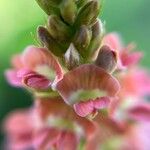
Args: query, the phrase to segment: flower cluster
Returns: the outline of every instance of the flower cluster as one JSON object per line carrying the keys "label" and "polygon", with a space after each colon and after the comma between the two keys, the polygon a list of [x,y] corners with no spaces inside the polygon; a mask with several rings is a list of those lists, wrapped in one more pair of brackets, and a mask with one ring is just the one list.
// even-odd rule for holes
{"label": "flower cluster", "polygon": [[150,104],[147,99],[150,93],[150,78],[147,72],[139,67],[138,63],[143,54],[134,50],[135,46],[131,44],[125,47],[117,33],[104,34],[102,22],[98,18],[98,14],[101,6],[97,0],[43,0],[36,0],[42,9],[49,15],[48,23],[45,27],[41,26],[38,29],[38,37],[41,42],[41,46],[28,46],[22,54],[15,55],[12,59],[12,69],[6,70],[6,76],[9,83],[14,86],[18,87],[25,88],[33,95],[34,101],[32,106],[27,110],[23,110],[15,112],[8,117],[5,122],[6,140],[6,148],[9,150],[84,150],[133,150],[150,150],[149,138],[150,134]]}

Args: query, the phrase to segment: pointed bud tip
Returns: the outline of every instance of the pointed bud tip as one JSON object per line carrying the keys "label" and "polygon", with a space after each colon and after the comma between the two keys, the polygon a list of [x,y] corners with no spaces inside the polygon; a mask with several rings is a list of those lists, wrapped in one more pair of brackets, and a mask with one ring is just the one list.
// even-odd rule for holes
{"label": "pointed bud tip", "polygon": [[68,67],[68,69],[72,69],[78,66],[79,64],[80,59],[79,54],[74,45],[71,43],[69,47],[64,56],[65,58],[66,63]]}

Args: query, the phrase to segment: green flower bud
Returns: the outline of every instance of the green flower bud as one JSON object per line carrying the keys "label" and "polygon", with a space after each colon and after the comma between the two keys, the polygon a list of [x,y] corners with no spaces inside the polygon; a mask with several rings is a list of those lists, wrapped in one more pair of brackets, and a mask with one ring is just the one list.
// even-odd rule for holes
{"label": "green flower bud", "polygon": [[72,43],[71,43],[69,47],[64,56],[65,57],[65,61],[67,66],[69,70],[74,68],[78,66],[80,61],[79,53],[78,52]]}
{"label": "green flower bud", "polygon": [[36,1],[39,5],[48,15],[53,14],[59,14],[59,8],[57,7],[57,3],[58,4],[60,0],[36,0]]}
{"label": "green flower bud", "polygon": [[76,18],[77,12],[77,7],[74,0],[63,0],[60,7],[60,10],[62,18],[69,24],[72,25],[74,22]]}
{"label": "green flower bud", "polygon": [[61,43],[61,41],[65,41],[70,40],[71,34],[71,29],[63,22],[61,20],[58,16],[54,15],[52,15],[49,17],[48,24],[48,30],[51,35],[54,39],[59,40]]}
{"label": "green flower bud", "polygon": [[100,21],[98,18],[96,22],[92,27],[92,38],[89,46],[88,49],[89,56],[94,54],[99,48],[100,47],[102,38],[104,33],[103,29],[103,25],[101,21]]}
{"label": "green flower bud", "polygon": [[63,47],[56,41],[52,38],[48,31],[45,27],[40,26],[38,29],[38,36],[40,40],[43,44],[45,46],[55,55],[58,56],[62,56],[65,51]]}
{"label": "green flower bud", "polygon": [[89,29],[84,25],[82,25],[76,35],[74,39],[74,43],[76,47],[83,57],[84,57],[84,56],[86,52],[85,50],[86,50],[90,43],[91,37],[91,31],[89,31]]}
{"label": "green flower bud", "polygon": [[98,16],[100,8],[99,2],[96,0],[92,1],[91,1],[86,4],[80,11],[78,15],[77,19],[75,23],[76,26],[85,25],[92,25],[96,20],[96,19]]}
{"label": "green flower bud", "polygon": [[78,8],[82,7],[91,0],[77,0],[76,3]]}

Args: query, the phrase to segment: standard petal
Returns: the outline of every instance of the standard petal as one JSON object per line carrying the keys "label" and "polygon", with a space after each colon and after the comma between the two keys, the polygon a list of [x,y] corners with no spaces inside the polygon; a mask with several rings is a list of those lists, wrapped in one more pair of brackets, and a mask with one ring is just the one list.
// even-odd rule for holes
{"label": "standard petal", "polygon": [[67,103],[71,105],[72,105],[78,102],[90,100],[88,99],[94,99],[108,95],[108,96],[112,96],[116,95],[120,87],[118,81],[102,69],[101,68],[94,65],[90,65],[86,64],[87,65],[83,65],[71,71],[64,75],[63,79],[57,84],[56,88],[65,101]]}

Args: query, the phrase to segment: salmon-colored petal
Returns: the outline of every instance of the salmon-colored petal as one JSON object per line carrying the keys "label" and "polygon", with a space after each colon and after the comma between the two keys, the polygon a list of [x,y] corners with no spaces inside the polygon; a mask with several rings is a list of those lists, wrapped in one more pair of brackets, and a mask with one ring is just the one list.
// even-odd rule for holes
{"label": "salmon-colored petal", "polygon": [[[37,72],[42,75],[44,75],[49,78],[54,78],[61,79],[63,74],[62,71],[61,67],[56,59],[51,53],[50,51],[49,51],[45,48],[39,48],[34,46],[30,46],[28,47],[27,47],[23,54],[22,59],[24,66],[29,69],[33,71]],[[53,74],[53,77],[52,76]]]}
{"label": "salmon-colored petal", "polygon": [[89,101],[85,102],[80,102],[76,104],[73,105],[75,111],[79,116],[84,117],[85,117],[90,114],[94,111],[93,102],[94,101]]}
{"label": "salmon-colored petal", "polygon": [[105,95],[113,96],[117,93],[120,87],[118,81],[113,77],[106,72],[101,68],[94,65],[90,65],[86,64],[79,67],[65,74],[62,80],[57,84],[56,88],[65,101],[67,103],[72,105],[78,102],[82,101],[86,101],[90,99],[94,99],[98,97],[107,96]]}
{"label": "salmon-colored petal", "polygon": [[17,71],[18,70],[13,70],[9,69],[11,70],[7,70],[5,73],[6,78],[9,84],[16,87],[22,87],[22,85],[21,80],[22,80],[19,76],[18,78]]}

